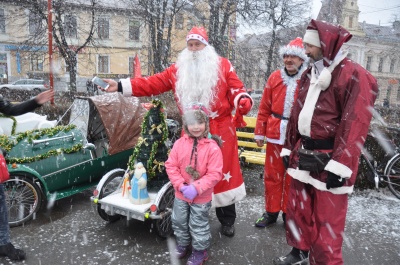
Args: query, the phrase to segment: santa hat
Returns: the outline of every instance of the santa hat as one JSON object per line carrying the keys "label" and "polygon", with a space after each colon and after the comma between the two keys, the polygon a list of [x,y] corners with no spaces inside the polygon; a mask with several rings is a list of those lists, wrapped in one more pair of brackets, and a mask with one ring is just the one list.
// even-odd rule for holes
{"label": "santa hat", "polygon": [[304,37],[304,42],[320,48],[321,46],[319,35],[317,30],[307,29],[305,34]]}
{"label": "santa hat", "polygon": [[298,37],[291,41],[290,41],[288,45],[280,48],[279,52],[282,57],[285,55],[292,55],[297,56],[305,61],[308,61],[308,58],[305,52],[302,39],[299,37]]}
{"label": "santa hat", "polygon": [[186,37],[186,40],[187,42],[192,39],[197,40],[198,40],[204,44],[207,45],[209,45],[208,41],[208,37],[206,31],[203,27],[193,27],[190,31]]}

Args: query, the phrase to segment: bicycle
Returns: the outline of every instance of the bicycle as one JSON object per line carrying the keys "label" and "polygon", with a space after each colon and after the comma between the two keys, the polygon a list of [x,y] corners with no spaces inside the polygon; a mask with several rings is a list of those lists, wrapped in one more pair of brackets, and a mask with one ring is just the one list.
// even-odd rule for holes
{"label": "bicycle", "polygon": [[[400,148],[393,139],[389,140],[385,137],[381,138],[377,138],[381,135],[373,137],[379,141],[382,145],[382,146],[387,152],[382,162],[379,163],[363,146],[360,159],[360,164],[364,161],[370,171],[366,172],[368,180],[375,184],[375,188],[378,189],[381,183],[385,183],[388,187],[391,192],[400,200]],[[400,128],[390,127],[386,127],[386,129],[393,132],[398,135],[400,135]],[[388,144],[388,141],[391,146],[384,146]]]}

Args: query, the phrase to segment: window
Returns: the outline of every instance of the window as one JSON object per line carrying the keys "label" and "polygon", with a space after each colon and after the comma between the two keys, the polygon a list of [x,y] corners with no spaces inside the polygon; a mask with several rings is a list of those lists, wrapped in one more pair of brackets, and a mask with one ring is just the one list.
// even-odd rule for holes
{"label": "window", "polygon": [[382,72],[383,67],[383,63],[384,59],[382,58],[380,58],[378,68],[378,72]]}
{"label": "window", "polygon": [[39,15],[34,13],[30,13],[29,16],[29,33],[32,34],[38,34],[42,27],[41,19]]}
{"label": "window", "polygon": [[0,33],[4,33],[6,32],[5,29],[5,18],[4,9],[0,9]]}
{"label": "window", "polygon": [[372,56],[368,56],[367,59],[366,69],[369,71],[371,70]]}
{"label": "window", "polygon": [[37,55],[33,54],[32,56],[31,54],[31,71],[43,71],[43,61],[44,63],[43,56],[41,55]]}
{"label": "window", "polygon": [[139,22],[134,20],[130,20],[129,23],[129,40],[132,40],[139,41],[140,31],[140,24]]}
{"label": "window", "polygon": [[99,55],[98,58],[98,72],[101,73],[109,73],[109,56]]}
{"label": "window", "polygon": [[391,59],[390,66],[390,73],[394,73],[394,71],[396,60],[395,59]]}
{"label": "window", "polygon": [[109,37],[109,22],[108,18],[99,18],[98,23],[98,37],[101,39],[108,39]]}
{"label": "window", "polygon": [[132,75],[134,71],[134,57],[129,57],[129,74]]}
{"label": "window", "polygon": [[183,29],[183,15],[181,14],[176,14],[175,19],[175,28],[178,29]]}
{"label": "window", "polygon": [[349,28],[353,28],[353,18],[351,15],[349,18]]}
{"label": "window", "polygon": [[65,36],[68,37],[76,38],[77,36],[77,21],[76,16],[70,15],[65,15],[64,18],[64,28]]}

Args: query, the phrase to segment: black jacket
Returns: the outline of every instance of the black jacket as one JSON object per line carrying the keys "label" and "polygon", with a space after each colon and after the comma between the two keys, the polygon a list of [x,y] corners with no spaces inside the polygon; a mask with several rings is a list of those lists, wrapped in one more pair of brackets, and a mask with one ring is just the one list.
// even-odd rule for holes
{"label": "black jacket", "polygon": [[31,99],[24,102],[18,104],[14,104],[0,96],[0,112],[6,115],[15,116],[24,114],[28,112],[32,111],[38,107],[42,106],[38,104],[35,99]]}

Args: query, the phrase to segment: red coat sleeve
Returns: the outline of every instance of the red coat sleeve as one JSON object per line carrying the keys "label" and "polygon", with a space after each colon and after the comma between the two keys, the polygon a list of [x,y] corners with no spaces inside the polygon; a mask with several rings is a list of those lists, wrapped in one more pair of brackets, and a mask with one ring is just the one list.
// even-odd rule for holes
{"label": "red coat sleeve", "polygon": [[254,135],[257,136],[264,136],[264,138],[267,134],[267,125],[269,117],[271,114],[272,100],[272,96],[271,91],[272,93],[271,84],[271,78],[269,78],[266,83],[264,89],[263,95],[260,102],[257,118],[256,125],[254,131]]}
{"label": "red coat sleeve", "polygon": [[151,96],[158,95],[171,90],[175,91],[176,75],[176,68],[174,64],[162,72],[148,77],[133,78],[129,80],[131,82],[126,82],[125,80],[121,80],[124,95],[130,94],[137,97],[147,96]]}

